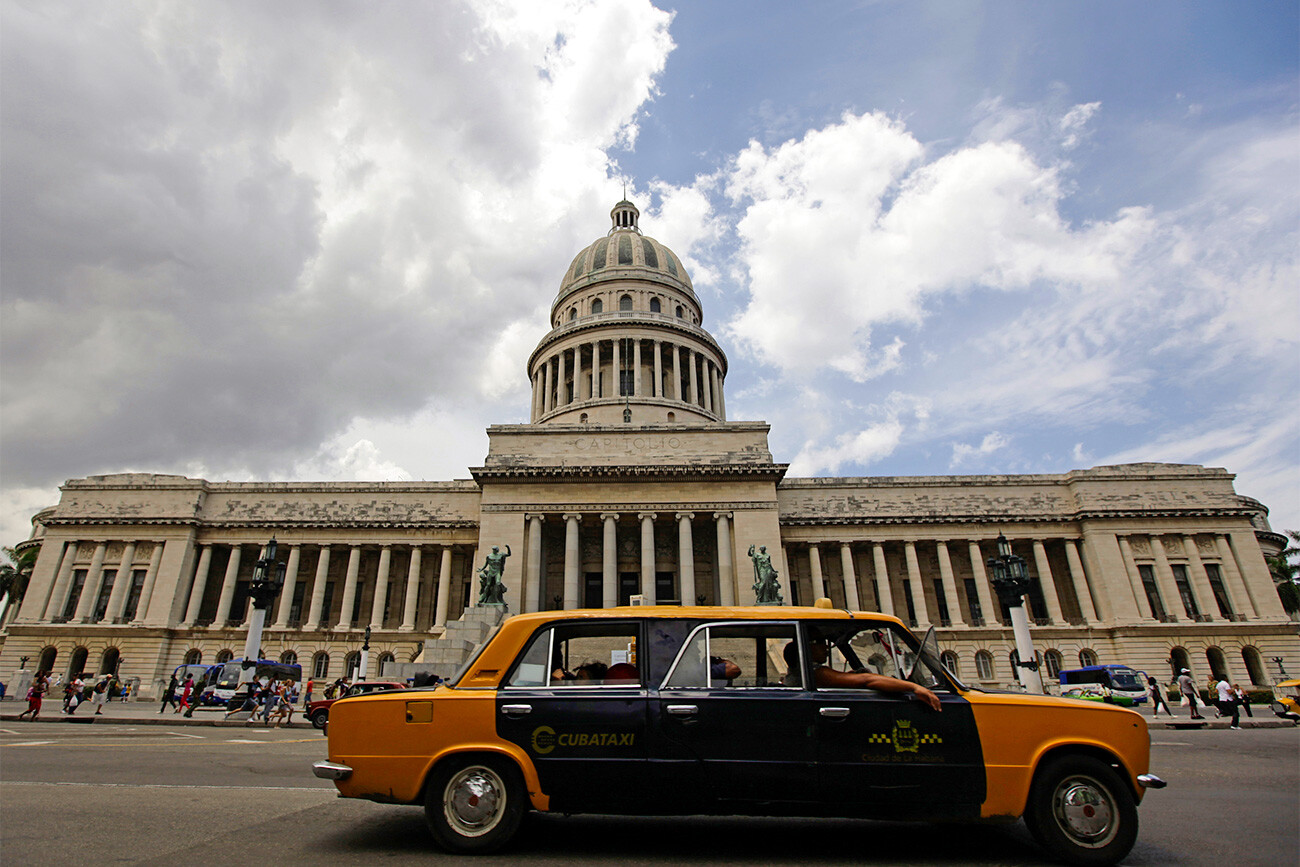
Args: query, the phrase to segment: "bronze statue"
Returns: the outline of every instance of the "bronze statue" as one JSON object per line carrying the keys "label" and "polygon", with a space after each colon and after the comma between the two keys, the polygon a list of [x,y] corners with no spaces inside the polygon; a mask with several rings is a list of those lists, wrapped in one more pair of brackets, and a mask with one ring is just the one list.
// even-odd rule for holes
{"label": "bronze statue", "polygon": [[502,581],[505,564],[505,560],[511,555],[510,545],[506,545],[505,553],[500,553],[499,546],[492,546],[491,553],[486,555],[485,564],[478,572],[480,579],[480,591],[478,599],[478,605],[504,605],[505,586]]}
{"label": "bronze statue", "polygon": [[760,605],[783,605],[783,600],[780,590],[777,570],[772,566],[771,557],[767,552],[766,546],[759,547],[757,553],[754,545],[750,545],[748,553],[753,563],[755,578],[753,587],[756,597],[756,603]]}

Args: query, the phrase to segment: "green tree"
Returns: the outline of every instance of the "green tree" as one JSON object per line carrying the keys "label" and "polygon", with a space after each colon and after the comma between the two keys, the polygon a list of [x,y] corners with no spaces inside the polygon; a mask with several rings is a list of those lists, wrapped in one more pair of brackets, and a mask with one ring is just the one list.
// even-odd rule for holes
{"label": "green tree", "polygon": [[1289,541],[1288,546],[1278,554],[1266,559],[1271,574],[1284,608],[1290,615],[1300,611],[1300,546],[1300,532],[1288,529],[1285,533]]}
{"label": "green tree", "polygon": [[11,547],[1,547],[0,551],[8,561],[0,565],[0,610],[20,604],[24,596],[40,549],[33,546],[20,552]]}

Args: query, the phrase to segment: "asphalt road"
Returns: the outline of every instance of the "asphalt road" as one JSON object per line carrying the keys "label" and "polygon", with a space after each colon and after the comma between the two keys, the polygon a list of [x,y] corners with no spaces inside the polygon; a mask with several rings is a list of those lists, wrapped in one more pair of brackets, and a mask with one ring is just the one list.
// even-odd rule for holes
{"label": "asphalt road", "polygon": [[[0,722],[0,860],[8,864],[126,863],[193,864],[359,864],[422,865],[471,861],[442,854],[431,844],[419,809],[336,799],[333,786],[310,775],[310,762],[324,757],[325,739],[309,730],[114,725],[96,726],[43,722]],[[1046,863],[1021,824],[998,828],[831,820],[531,816],[508,853],[472,859],[474,865],[721,864],[1033,865]],[[1169,788],[1149,793],[1140,810],[1142,830],[1127,865],[1294,865],[1300,862],[1300,728],[1236,731],[1153,731],[1153,770],[1170,782]]]}

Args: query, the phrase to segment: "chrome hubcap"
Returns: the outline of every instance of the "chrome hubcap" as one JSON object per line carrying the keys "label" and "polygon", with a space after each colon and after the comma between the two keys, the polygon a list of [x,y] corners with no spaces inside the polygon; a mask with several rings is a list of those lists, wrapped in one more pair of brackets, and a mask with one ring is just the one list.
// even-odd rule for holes
{"label": "chrome hubcap", "polygon": [[1085,847],[1096,848],[1107,845],[1116,835],[1115,809],[1109,791],[1098,782],[1089,778],[1076,777],[1062,782],[1058,787],[1053,802],[1053,810],[1057,823],[1072,840]]}
{"label": "chrome hubcap", "polygon": [[457,772],[447,784],[443,797],[443,812],[449,824],[459,833],[466,836],[479,836],[492,830],[500,820],[506,801],[505,787],[503,781],[492,769],[481,766],[472,766]]}

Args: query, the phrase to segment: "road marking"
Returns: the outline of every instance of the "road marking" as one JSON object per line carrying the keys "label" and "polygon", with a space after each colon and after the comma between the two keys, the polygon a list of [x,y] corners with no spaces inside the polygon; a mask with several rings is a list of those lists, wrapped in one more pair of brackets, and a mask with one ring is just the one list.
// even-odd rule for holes
{"label": "road marking", "polygon": [[203,736],[185,733],[168,732],[167,735],[174,737],[198,739],[206,739],[206,736]]}
{"label": "road marking", "polygon": [[5,786],[27,785],[36,786],[104,788],[147,789],[233,790],[240,791],[263,791],[268,790],[283,791],[312,792],[337,796],[336,787],[280,786],[255,786],[155,784],[94,783],[63,781],[5,781]]}
{"label": "road marking", "polygon": [[29,746],[33,746],[46,745],[54,743],[53,741],[36,741],[32,742],[21,742],[4,745],[8,747]]}
{"label": "road marking", "polygon": [[1188,742],[1154,742],[1150,745],[1155,746],[1192,746],[1192,744]]}
{"label": "road marking", "polygon": [[4,729],[0,729],[0,733],[12,735],[16,735],[20,733],[14,730]]}

